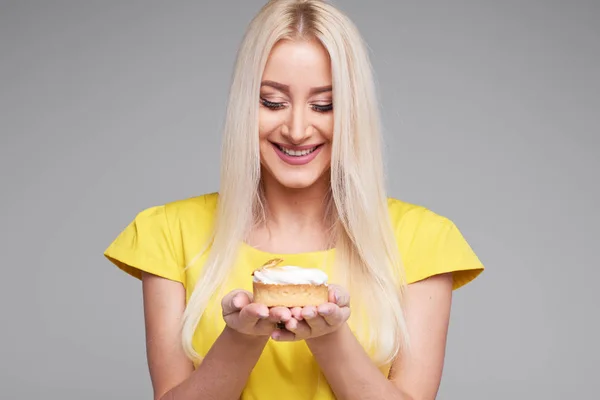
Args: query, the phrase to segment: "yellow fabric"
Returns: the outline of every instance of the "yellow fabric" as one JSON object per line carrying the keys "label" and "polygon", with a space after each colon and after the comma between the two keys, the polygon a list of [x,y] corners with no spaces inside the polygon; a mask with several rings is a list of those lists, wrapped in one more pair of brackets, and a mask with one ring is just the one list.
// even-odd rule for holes
{"label": "yellow fabric", "polygon": [[[213,193],[149,208],[139,213],[135,218],[106,249],[105,256],[122,270],[139,279],[144,271],[182,283],[186,289],[188,299],[199,276],[199,267],[183,269],[202,249],[209,236],[213,226],[218,194]],[[389,210],[409,284],[437,274],[453,272],[455,290],[478,277],[484,267],[452,221],[425,208],[395,199],[389,199]],[[280,399],[283,392],[288,400],[301,399],[329,400],[335,398],[304,341],[285,343],[269,341],[251,374],[242,396],[242,400],[259,400]],[[274,257],[285,258],[286,262],[311,268],[321,268],[329,273],[335,250],[296,254],[276,254],[264,252],[242,243],[235,271],[226,286],[226,292],[238,288],[252,290],[251,273],[257,266]],[[224,327],[218,298],[215,297],[202,318],[194,339],[194,345],[199,354],[205,355]],[[390,368],[382,368],[382,373],[387,374]],[[194,266],[202,265],[202,257]]]}

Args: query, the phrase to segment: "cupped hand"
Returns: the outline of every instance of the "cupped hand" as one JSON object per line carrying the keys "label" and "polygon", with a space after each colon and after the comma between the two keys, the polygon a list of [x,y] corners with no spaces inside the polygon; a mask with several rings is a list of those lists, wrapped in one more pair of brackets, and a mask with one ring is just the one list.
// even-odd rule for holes
{"label": "cupped hand", "polygon": [[350,295],[345,289],[337,285],[329,285],[329,302],[317,306],[295,307],[290,310],[292,318],[286,321],[282,320],[285,324],[285,330],[278,330],[270,334],[272,338],[279,341],[291,341],[311,339],[329,334],[334,332],[347,321],[350,315]]}
{"label": "cupped hand", "polygon": [[240,289],[230,292],[224,296],[221,302],[223,318],[228,327],[240,333],[251,336],[270,336],[276,329],[275,325],[279,322],[288,323],[292,318],[291,310],[285,307],[274,307],[270,309],[266,306],[261,304],[253,303],[252,293]]}

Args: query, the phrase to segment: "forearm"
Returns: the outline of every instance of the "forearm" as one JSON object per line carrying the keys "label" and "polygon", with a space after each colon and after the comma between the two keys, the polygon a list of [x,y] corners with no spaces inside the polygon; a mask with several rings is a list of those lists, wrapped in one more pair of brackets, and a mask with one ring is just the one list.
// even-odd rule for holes
{"label": "forearm", "polygon": [[185,381],[162,396],[161,400],[186,400],[239,399],[242,391],[252,370],[259,358],[269,338],[268,336],[260,336],[254,337],[246,336],[226,327],[206,355],[197,369]]}
{"label": "forearm", "polygon": [[306,340],[307,344],[310,349],[338,399],[347,400],[352,400],[356,399],[365,400],[371,399],[376,400],[410,400],[409,396],[405,395],[394,383],[387,379],[373,363],[346,323],[335,332],[321,337]]}

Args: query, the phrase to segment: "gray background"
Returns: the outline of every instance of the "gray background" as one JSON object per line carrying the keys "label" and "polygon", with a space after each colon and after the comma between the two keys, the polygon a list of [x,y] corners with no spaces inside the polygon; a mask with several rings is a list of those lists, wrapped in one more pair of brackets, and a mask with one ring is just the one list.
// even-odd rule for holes
{"label": "gray background", "polygon": [[[354,19],[370,45],[382,97],[391,195],[429,207],[455,221],[488,269],[478,280],[456,292],[445,369],[439,399],[536,399],[595,398],[598,367],[598,252],[600,144],[600,1],[344,1],[336,2]],[[151,393],[145,358],[140,283],[112,267],[101,255],[106,246],[141,208],[216,190],[220,133],[234,55],[244,29],[263,1],[5,1],[0,1],[0,165],[1,169],[0,250],[2,255],[0,352],[0,390],[4,399],[150,399]]]}

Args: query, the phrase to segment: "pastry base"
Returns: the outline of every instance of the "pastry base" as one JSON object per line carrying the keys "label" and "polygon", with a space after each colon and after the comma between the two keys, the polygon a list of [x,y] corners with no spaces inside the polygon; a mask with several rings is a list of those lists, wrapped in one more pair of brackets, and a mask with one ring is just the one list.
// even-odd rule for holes
{"label": "pastry base", "polygon": [[292,284],[265,284],[257,282],[253,282],[253,302],[263,304],[269,307],[281,306],[284,307],[293,307],[316,306],[329,302],[328,285]]}

